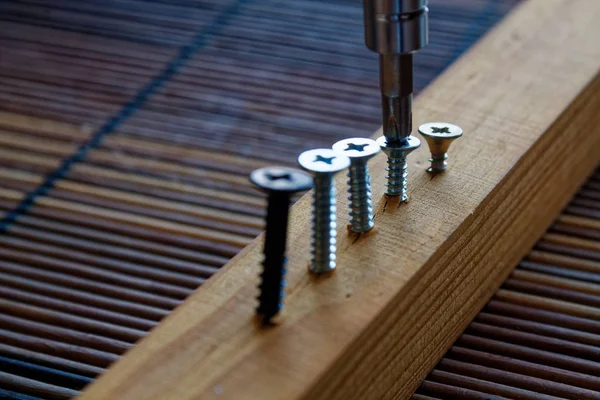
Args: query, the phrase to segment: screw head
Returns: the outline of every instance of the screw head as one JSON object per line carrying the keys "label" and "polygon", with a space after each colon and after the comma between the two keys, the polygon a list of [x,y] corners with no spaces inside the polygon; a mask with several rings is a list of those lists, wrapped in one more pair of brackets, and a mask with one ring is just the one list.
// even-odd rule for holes
{"label": "screw head", "polygon": [[463,132],[461,128],[454,124],[439,122],[432,122],[421,125],[418,129],[419,132],[426,140],[433,158],[438,158],[447,153],[448,150],[452,142],[456,139],[462,136]]}
{"label": "screw head", "polygon": [[431,122],[419,126],[418,130],[421,135],[427,138],[429,137],[432,138],[444,140],[453,140],[462,136],[464,131],[458,126],[453,124],[442,122]]}
{"label": "screw head", "polygon": [[260,188],[267,191],[293,193],[308,190],[312,188],[313,182],[312,176],[301,170],[293,168],[274,166],[269,166],[252,171],[250,175],[250,181]]}
{"label": "screw head", "polygon": [[387,140],[386,136],[380,136],[376,141],[382,150],[388,157],[397,158],[403,157],[407,155],[419,147],[420,147],[420,143],[419,139],[413,136],[407,137],[405,143],[400,146],[389,146]]}
{"label": "screw head", "polygon": [[367,159],[372,157],[381,151],[381,149],[377,142],[371,139],[365,138],[347,138],[349,139],[344,139],[337,142],[332,146],[332,149],[337,152],[345,155],[351,159]]}
{"label": "screw head", "polygon": [[350,159],[345,155],[337,152],[331,149],[315,149],[306,151],[300,154],[298,158],[298,162],[301,167],[306,170],[315,173],[334,173],[340,171],[349,167],[350,163]]}

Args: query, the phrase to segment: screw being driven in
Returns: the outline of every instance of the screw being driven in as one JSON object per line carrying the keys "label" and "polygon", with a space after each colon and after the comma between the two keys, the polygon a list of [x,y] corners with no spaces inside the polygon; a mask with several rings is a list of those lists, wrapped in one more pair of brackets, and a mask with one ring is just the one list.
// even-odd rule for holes
{"label": "screw being driven in", "polygon": [[420,146],[420,141],[415,137],[411,136],[407,137],[401,145],[390,143],[384,135],[376,139],[383,152],[387,155],[388,159],[386,191],[385,194],[391,197],[395,197],[399,196],[401,202],[408,201],[407,186],[408,188],[407,174],[407,155],[416,149]]}
{"label": "screw being driven in", "polygon": [[298,159],[300,166],[313,174],[314,178],[313,224],[312,247],[311,271],[318,274],[328,273],[334,270],[336,266],[336,192],[333,174],[347,168],[350,164],[350,160],[347,156],[338,153],[331,149],[315,149],[301,153]]}
{"label": "screw being driven in", "polygon": [[371,50],[379,54],[379,70],[382,113],[383,137],[377,140],[388,157],[387,196],[400,196],[401,201],[407,201],[406,159],[409,153],[419,146],[419,140],[410,136],[412,131],[413,64],[413,54],[428,44],[428,13],[427,0],[363,0],[364,12],[365,44]]}
{"label": "screw being driven in", "polygon": [[251,172],[250,181],[268,194],[263,269],[259,287],[260,293],[258,298],[259,304],[256,312],[261,316],[264,325],[270,324],[272,318],[281,310],[284,293],[285,280],[284,282],[286,258],[285,254],[289,209],[291,195],[298,192],[308,190],[312,187],[313,181],[310,175],[298,169],[279,167],[265,167]]}
{"label": "screw being driven in", "polygon": [[374,227],[373,217],[372,196],[369,171],[367,163],[370,158],[379,153],[381,149],[379,145],[373,140],[365,138],[350,138],[336,142],[333,146],[334,151],[344,154],[349,157],[351,163],[349,169],[348,177],[350,209],[350,229],[357,233],[368,231]]}
{"label": "screw being driven in", "polygon": [[448,165],[446,161],[448,157],[447,152],[452,142],[456,139],[462,136],[463,132],[461,128],[452,124],[441,122],[434,122],[421,125],[418,129],[419,133],[424,137],[428,144],[431,153],[431,157],[429,160],[431,164],[427,171],[434,174],[440,173],[446,170]]}

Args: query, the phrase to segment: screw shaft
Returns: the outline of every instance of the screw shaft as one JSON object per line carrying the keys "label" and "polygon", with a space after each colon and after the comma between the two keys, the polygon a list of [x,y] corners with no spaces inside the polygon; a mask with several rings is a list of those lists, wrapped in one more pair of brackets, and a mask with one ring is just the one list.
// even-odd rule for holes
{"label": "screw shaft", "polygon": [[446,152],[442,154],[432,154],[430,160],[429,158],[430,163],[431,161],[430,172],[441,172],[446,170],[448,165],[446,161],[448,157]]}
{"label": "screw shaft", "polygon": [[311,270],[318,274],[330,272],[335,268],[336,248],[336,208],[335,197],[336,191],[332,174],[324,173],[317,173],[314,180],[315,188],[314,192],[313,215],[313,226]]}
{"label": "screw shaft", "polygon": [[267,323],[281,310],[284,293],[285,280],[284,282],[286,260],[285,254],[290,197],[289,193],[269,192],[266,220],[266,229],[264,245],[264,252],[263,271],[261,275],[261,282],[259,286],[260,292],[258,299],[259,303],[257,310],[258,313],[264,316],[264,322]]}
{"label": "screw shaft", "polygon": [[408,199],[407,192],[407,159],[406,155],[403,155],[397,158],[388,156],[388,164],[387,186],[386,194],[390,196],[400,196],[400,201],[405,201]]}
{"label": "screw shaft", "polygon": [[349,187],[348,191],[351,211],[350,214],[350,224],[352,232],[365,232],[369,230],[374,226],[373,217],[372,196],[369,171],[366,160],[354,159],[350,165],[348,175],[349,179],[348,183]]}

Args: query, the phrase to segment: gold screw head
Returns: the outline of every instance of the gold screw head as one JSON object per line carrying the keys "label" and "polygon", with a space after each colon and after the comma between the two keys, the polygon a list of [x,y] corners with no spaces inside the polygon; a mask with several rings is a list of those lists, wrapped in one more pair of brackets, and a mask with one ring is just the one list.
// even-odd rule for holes
{"label": "gold screw head", "polygon": [[431,158],[428,160],[431,162],[431,166],[427,171],[434,174],[444,172],[447,168],[447,152],[452,142],[463,135],[462,129],[458,126],[453,124],[442,122],[431,122],[419,126],[418,131],[425,139],[428,144],[431,154]]}

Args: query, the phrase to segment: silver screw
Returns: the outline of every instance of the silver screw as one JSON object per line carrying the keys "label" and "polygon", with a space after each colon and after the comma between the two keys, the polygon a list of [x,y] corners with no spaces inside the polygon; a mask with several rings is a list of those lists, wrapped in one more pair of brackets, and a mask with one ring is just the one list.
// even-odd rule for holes
{"label": "silver screw", "polygon": [[333,150],[339,153],[342,153],[349,157],[351,162],[348,175],[349,179],[348,183],[349,187],[348,191],[350,195],[348,199],[350,202],[350,230],[358,233],[368,231],[374,227],[373,217],[372,196],[369,171],[367,161],[381,150],[379,145],[373,140],[365,138],[351,138],[336,142],[333,146]]}
{"label": "silver screw", "polygon": [[333,174],[346,168],[350,165],[350,159],[346,156],[329,149],[315,149],[304,152],[299,156],[298,161],[300,166],[314,175],[313,225],[311,271],[321,274],[333,271],[336,266],[336,191],[333,179]]}
{"label": "silver screw", "polygon": [[388,157],[388,167],[387,184],[386,195],[394,197],[400,195],[400,201],[404,202],[408,200],[407,189],[407,158],[408,154],[420,146],[420,142],[415,136],[409,136],[400,144],[389,143],[385,135],[376,139],[382,150]]}
{"label": "silver screw", "polygon": [[452,142],[456,139],[462,136],[463,132],[461,128],[456,125],[442,122],[434,122],[421,125],[418,129],[419,133],[424,137],[428,144],[431,153],[431,157],[429,160],[431,164],[427,171],[434,174],[440,173],[446,170],[448,165],[446,161],[448,157],[447,152]]}

